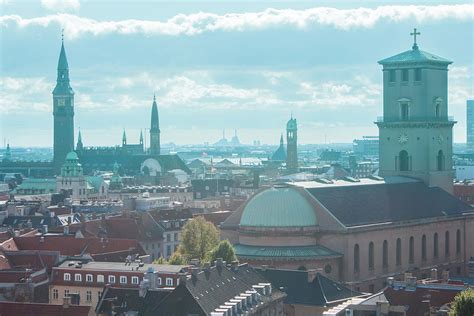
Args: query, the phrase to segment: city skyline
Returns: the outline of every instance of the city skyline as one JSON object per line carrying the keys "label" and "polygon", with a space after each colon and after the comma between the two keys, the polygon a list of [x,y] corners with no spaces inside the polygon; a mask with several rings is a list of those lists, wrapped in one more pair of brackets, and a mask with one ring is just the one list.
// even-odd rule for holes
{"label": "city skyline", "polygon": [[378,135],[377,128],[373,123],[382,112],[382,71],[377,61],[395,51],[410,49],[413,40],[409,34],[415,25],[421,33],[418,40],[421,49],[435,52],[454,61],[449,73],[449,113],[459,122],[454,129],[454,142],[465,142],[465,101],[473,98],[473,47],[466,44],[466,38],[472,38],[472,4],[435,5],[403,6],[379,6],[370,2],[366,9],[358,9],[349,2],[337,2],[332,9],[303,2],[288,9],[289,3],[246,4],[239,7],[229,4],[215,8],[205,5],[187,5],[185,13],[180,6],[147,12],[147,5],[135,8],[129,3],[121,3],[113,13],[106,10],[107,2],[98,3],[67,1],[51,6],[55,1],[31,2],[27,5],[2,0],[2,43],[1,118],[0,139],[6,139],[15,147],[37,146],[52,147],[52,98],[62,27],[69,61],[71,85],[75,92],[75,140],[80,126],[85,147],[119,144],[124,127],[131,141],[138,140],[140,130],[149,126],[149,110],[156,92],[163,143],[190,144],[212,143],[221,138],[222,130],[237,131],[242,143],[250,144],[254,139],[269,144],[277,144],[291,113],[298,119],[300,143],[347,143],[364,135]]}

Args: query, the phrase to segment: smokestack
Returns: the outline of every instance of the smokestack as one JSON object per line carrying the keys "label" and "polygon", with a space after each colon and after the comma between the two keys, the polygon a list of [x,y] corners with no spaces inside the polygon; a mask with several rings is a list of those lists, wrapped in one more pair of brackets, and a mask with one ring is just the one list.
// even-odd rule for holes
{"label": "smokestack", "polygon": [[438,280],[438,270],[436,268],[432,268],[431,271],[430,276],[431,280]]}

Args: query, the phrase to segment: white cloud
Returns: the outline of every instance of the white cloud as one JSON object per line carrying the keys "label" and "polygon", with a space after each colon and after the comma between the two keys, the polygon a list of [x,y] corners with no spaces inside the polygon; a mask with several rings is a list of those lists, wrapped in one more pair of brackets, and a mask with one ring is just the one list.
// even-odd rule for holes
{"label": "white cloud", "polygon": [[41,0],[41,3],[44,8],[51,11],[62,12],[68,11],[75,10],[79,9],[80,5],[80,4],[79,0]]}
{"label": "white cloud", "polygon": [[0,111],[4,113],[16,113],[24,111],[47,111],[51,109],[50,96],[53,86],[53,84],[47,82],[45,78],[41,77],[24,78],[4,77],[0,79]]}
{"label": "white cloud", "polygon": [[100,21],[69,14],[58,14],[32,18],[23,18],[17,15],[7,15],[0,17],[0,23],[4,28],[13,23],[20,27],[37,26],[46,27],[52,24],[58,24],[65,29],[67,37],[72,39],[86,34],[99,35],[112,33],[123,34],[134,34],[138,33],[150,35],[186,35],[190,36],[215,31],[237,31],[260,30],[273,27],[286,26],[303,29],[313,25],[329,26],[343,30],[349,30],[353,28],[370,28],[382,21],[397,22],[414,19],[419,23],[427,21],[454,20],[468,21],[474,18],[474,4],[458,4],[454,5],[419,6],[414,5],[398,6],[382,6],[374,8],[340,9],[325,7],[317,7],[304,10],[282,9],[267,9],[261,12],[231,13],[220,15],[212,13],[201,12],[187,15],[179,14],[165,21],[138,20],[134,19],[117,21]]}

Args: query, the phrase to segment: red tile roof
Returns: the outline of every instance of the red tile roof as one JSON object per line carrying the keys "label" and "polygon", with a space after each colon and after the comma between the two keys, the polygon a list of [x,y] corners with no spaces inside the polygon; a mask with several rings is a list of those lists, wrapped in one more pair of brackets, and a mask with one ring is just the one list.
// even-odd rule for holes
{"label": "red tile roof", "polygon": [[0,302],[0,315],[31,316],[31,315],[40,316],[49,316],[53,315],[58,316],[87,316],[89,312],[91,307],[87,306],[81,306],[71,305],[67,308],[63,307],[63,305],[57,305],[34,303],[12,302]]}

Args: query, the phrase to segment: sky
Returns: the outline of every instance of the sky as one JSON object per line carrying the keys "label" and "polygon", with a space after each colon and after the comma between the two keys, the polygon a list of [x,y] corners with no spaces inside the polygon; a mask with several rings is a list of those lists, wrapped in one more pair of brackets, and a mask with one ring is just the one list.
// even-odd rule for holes
{"label": "sky", "polygon": [[129,142],[138,142],[140,130],[149,128],[152,99],[155,93],[159,109],[162,143],[193,144],[217,141],[225,128],[227,138],[232,137],[236,129],[241,142],[250,144],[254,139],[269,144],[277,144],[291,114],[298,120],[299,143],[349,142],[364,135],[378,135],[378,130],[373,123],[382,113],[382,71],[377,61],[410,49],[413,42],[410,32],[416,27],[420,33],[418,41],[419,48],[454,61],[449,70],[449,112],[458,122],[454,129],[454,142],[465,142],[465,100],[474,98],[474,4],[470,1],[221,1],[136,1],[46,0],[30,1],[0,0],[0,148],[7,141],[13,146],[52,146],[52,91],[55,84],[62,29],[70,70],[71,85],[75,92],[75,130],[80,128],[85,146],[115,145],[121,143],[122,129],[126,129]]}

